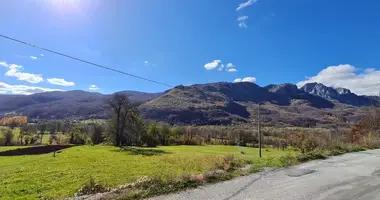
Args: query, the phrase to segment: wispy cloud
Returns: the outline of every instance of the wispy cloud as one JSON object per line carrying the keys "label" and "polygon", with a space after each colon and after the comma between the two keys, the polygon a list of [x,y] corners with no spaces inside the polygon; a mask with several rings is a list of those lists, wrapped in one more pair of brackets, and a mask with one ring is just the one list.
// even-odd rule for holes
{"label": "wispy cloud", "polygon": [[223,65],[222,63],[221,65],[218,69],[218,71],[222,71],[225,67],[224,63]]}
{"label": "wispy cloud", "polygon": [[38,58],[35,56],[29,56],[30,59],[35,60]]}
{"label": "wispy cloud", "polygon": [[243,21],[248,19],[248,16],[241,16],[236,19],[239,21]]}
{"label": "wispy cloud", "polygon": [[156,64],[151,61],[146,60],[142,63],[144,63],[144,66],[149,67],[155,67],[158,65]]}
{"label": "wispy cloud", "polygon": [[40,54],[41,57],[44,57],[44,54]]}
{"label": "wispy cloud", "polygon": [[231,68],[226,71],[230,72],[236,72],[238,71],[234,68]]}
{"label": "wispy cloud", "polygon": [[47,81],[52,84],[57,85],[69,87],[67,86],[73,86],[76,84],[73,82],[67,81],[63,79],[57,78],[48,78]]}
{"label": "wispy cloud", "polygon": [[90,85],[89,88],[89,90],[96,91],[94,90],[99,90],[100,88],[95,85]]}
{"label": "wispy cloud", "polygon": [[30,86],[24,85],[10,85],[3,82],[0,82],[0,93],[4,93],[21,94],[28,95],[36,93],[46,92],[57,91],[63,91],[65,90],[47,88]]}
{"label": "wispy cloud", "polygon": [[10,67],[8,66],[10,65],[5,62],[1,61],[0,64],[0,66],[6,67]]}
{"label": "wispy cloud", "polygon": [[246,23],[245,22],[242,22],[238,23],[238,26],[241,28],[247,28],[248,27]]}
{"label": "wispy cloud", "polygon": [[256,0],[249,0],[246,2],[240,3],[237,9],[235,10],[238,11],[242,9],[251,5],[252,5],[258,1]]}
{"label": "wispy cloud", "polygon": [[[8,67],[9,69],[5,74],[5,76],[16,77],[18,78],[18,80],[26,81],[30,83],[38,83],[43,81],[45,79],[43,79],[41,74],[35,74],[22,72],[23,68],[22,66],[14,64],[8,65],[10,64],[5,63]],[[3,66],[5,65],[1,65]]]}
{"label": "wispy cloud", "polygon": [[335,66],[330,66],[320,71],[317,75],[310,77],[303,81],[298,82],[296,86],[301,87],[307,83],[316,82],[321,83],[327,86],[334,87],[341,87],[350,89],[352,92],[363,95],[378,95],[380,88],[380,71],[373,68],[368,68],[362,71],[361,69],[349,64],[343,64]]}
{"label": "wispy cloud", "polygon": [[234,68],[235,66],[231,63],[229,63],[225,66],[227,66],[227,68]]}
{"label": "wispy cloud", "polygon": [[241,16],[237,18],[238,24],[239,27],[241,28],[245,28],[249,27],[247,25],[248,16]]}
{"label": "wispy cloud", "polygon": [[234,80],[235,84],[237,82],[256,82],[256,78],[254,77],[247,77],[243,78],[238,78]]}
{"label": "wispy cloud", "polygon": [[205,70],[212,70],[218,67],[218,66],[221,62],[221,60],[215,60],[209,63],[207,63],[203,66],[207,69]]}

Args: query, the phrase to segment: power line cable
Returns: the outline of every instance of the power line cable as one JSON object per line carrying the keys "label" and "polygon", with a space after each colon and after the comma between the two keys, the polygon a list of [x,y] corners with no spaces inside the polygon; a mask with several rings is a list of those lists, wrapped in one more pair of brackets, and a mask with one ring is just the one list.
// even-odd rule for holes
{"label": "power line cable", "polygon": [[112,68],[102,65],[98,64],[88,61],[75,57],[68,55],[55,51],[45,48],[20,40],[10,37],[0,34],[0,37],[16,42],[29,46],[58,55],[71,59],[81,62],[91,65],[108,70],[116,72],[122,74],[139,79],[151,82],[169,87],[174,87],[174,86],[164,83],[150,79],[135,75],[125,72]]}

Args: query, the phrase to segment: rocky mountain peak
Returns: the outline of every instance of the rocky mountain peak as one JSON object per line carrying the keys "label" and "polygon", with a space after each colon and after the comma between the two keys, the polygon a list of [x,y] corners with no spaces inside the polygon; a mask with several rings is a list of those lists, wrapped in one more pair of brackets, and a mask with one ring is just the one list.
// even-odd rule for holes
{"label": "rocky mountain peak", "polygon": [[313,95],[321,97],[331,101],[336,101],[342,103],[351,105],[356,106],[366,106],[376,104],[376,106],[378,102],[373,103],[372,99],[370,97],[366,96],[359,96],[353,93],[348,89],[344,88],[334,88],[326,86],[320,83],[308,83],[303,86],[300,89],[304,91]]}
{"label": "rocky mountain peak", "polygon": [[348,89],[339,87],[335,89],[339,94],[349,94],[352,92]]}
{"label": "rocky mountain peak", "polygon": [[268,91],[277,93],[282,94],[289,93],[296,94],[294,93],[299,93],[299,90],[296,85],[288,83],[286,83],[277,85],[272,84],[265,87],[266,89],[267,87]]}
{"label": "rocky mountain peak", "polygon": [[300,88],[302,90],[311,94],[319,96],[329,100],[333,100],[337,98],[339,95],[339,94],[334,88],[326,86],[320,83],[308,83],[306,84]]}

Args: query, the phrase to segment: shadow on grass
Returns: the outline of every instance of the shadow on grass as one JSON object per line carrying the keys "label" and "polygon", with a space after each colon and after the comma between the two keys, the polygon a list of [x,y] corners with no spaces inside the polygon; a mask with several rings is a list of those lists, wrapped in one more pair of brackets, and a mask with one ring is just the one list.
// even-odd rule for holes
{"label": "shadow on grass", "polygon": [[128,152],[133,155],[153,156],[166,154],[170,154],[170,152],[166,152],[166,151],[160,149],[156,149],[140,147],[123,147],[119,150],[113,150],[111,151],[118,152]]}
{"label": "shadow on grass", "polygon": [[0,152],[0,156],[13,156],[32,155],[37,155],[50,153],[56,151],[57,151],[75,146],[73,145],[48,145],[46,146],[34,146],[22,148],[15,149],[6,151]]}

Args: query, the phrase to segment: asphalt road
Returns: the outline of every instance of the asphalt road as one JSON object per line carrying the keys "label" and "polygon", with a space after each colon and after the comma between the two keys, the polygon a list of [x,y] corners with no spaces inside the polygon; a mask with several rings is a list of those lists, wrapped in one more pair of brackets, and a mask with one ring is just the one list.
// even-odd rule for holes
{"label": "asphalt road", "polygon": [[344,200],[380,200],[380,150],[372,150],[368,151],[347,154],[323,160],[314,161],[296,166],[288,169],[267,170],[260,173],[238,178],[228,181],[202,187],[170,195],[151,198],[151,200],[245,200]]}

